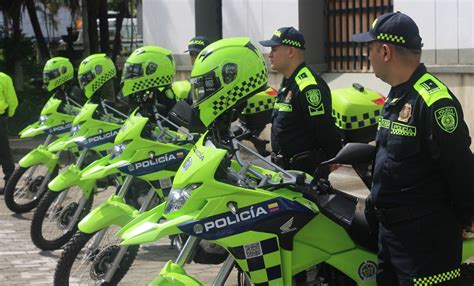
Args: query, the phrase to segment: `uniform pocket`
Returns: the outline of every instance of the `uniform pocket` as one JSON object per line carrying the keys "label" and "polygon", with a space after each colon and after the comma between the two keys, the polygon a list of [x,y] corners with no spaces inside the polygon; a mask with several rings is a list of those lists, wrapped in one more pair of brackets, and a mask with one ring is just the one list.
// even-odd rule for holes
{"label": "uniform pocket", "polygon": [[406,160],[416,155],[420,152],[420,143],[417,137],[405,137],[393,135],[389,135],[387,141],[388,157],[395,161],[401,161]]}

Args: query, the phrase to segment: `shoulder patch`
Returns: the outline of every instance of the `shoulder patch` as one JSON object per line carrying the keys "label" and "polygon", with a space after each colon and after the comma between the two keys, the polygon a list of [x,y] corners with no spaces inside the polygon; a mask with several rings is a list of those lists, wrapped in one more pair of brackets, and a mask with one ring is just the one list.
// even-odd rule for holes
{"label": "shoulder patch", "polygon": [[310,85],[317,85],[316,79],[314,77],[311,71],[308,67],[303,67],[297,74],[295,77],[295,81],[297,84],[300,91],[302,91],[307,87]]}
{"label": "shoulder patch", "polygon": [[448,133],[452,133],[457,127],[458,123],[458,117],[456,109],[452,106],[446,106],[448,107],[443,107],[436,110],[434,113],[436,120],[436,122],[441,129]]}
{"label": "shoulder patch", "polygon": [[311,89],[307,91],[306,90],[305,96],[306,94],[306,98],[309,104],[313,106],[317,106],[321,104],[321,94],[320,90],[316,89]]}
{"label": "shoulder patch", "polygon": [[453,99],[449,93],[448,88],[444,84],[431,74],[426,73],[416,82],[414,86],[415,90],[419,93],[427,105],[428,107],[437,101],[444,98]]}

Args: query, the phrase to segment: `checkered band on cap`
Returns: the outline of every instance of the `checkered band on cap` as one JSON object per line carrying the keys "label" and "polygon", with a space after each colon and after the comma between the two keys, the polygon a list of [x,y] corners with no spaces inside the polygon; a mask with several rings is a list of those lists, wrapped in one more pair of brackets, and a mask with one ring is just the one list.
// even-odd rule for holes
{"label": "checkered band on cap", "polygon": [[384,33],[380,33],[376,38],[379,40],[382,40],[397,43],[406,43],[406,42],[403,36],[400,36],[392,35]]}
{"label": "checkered band on cap", "polygon": [[134,92],[148,89],[152,87],[157,87],[171,84],[172,82],[173,76],[171,75],[167,75],[167,76],[151,78],[146,79],[137,81],[133,83],[132,88],[132,92]]}
{"label": "checkered band on cap", "polygon": [[213,107],[213,114],[216,115],[223,111],[229,106],[250,93],[263,85],[266,81],[266,73],[264,69],[256,75],[250,77],[246,80],[245,80],[239,85],[234,86],[231,90],[227,91],[227,95],[221,95],[217,100],[212,103]]}
{"label": "checkered band on cap", "polygon": [[301,43],[298,42],[293,40],[288,39],[284,39],[282,42],[282,44],[291,45],[291,46],[300,47],[302,46]]}

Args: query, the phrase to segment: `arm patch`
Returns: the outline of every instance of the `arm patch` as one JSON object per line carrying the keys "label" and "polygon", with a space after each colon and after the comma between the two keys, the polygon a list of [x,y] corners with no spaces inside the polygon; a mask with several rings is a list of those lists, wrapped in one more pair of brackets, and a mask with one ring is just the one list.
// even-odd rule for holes
{"label": "arm patch", "polygon": [[457,128],[458,124],[458,116],[455,107],[451,106],[447,106],[437,109],[434,113],[436,121],[436,122],[440,128],[444,131],[448,133],[452,133]]}

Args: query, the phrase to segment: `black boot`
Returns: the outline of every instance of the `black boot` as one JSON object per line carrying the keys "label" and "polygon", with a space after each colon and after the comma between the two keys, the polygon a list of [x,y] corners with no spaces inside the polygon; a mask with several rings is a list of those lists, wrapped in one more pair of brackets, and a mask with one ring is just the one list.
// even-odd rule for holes
{"label": "black boot", "polygon": [[4,195],[4,191],[7,185],[8,179],[9,178],[4,178],[4,187],[0,188],[0,195]]}

